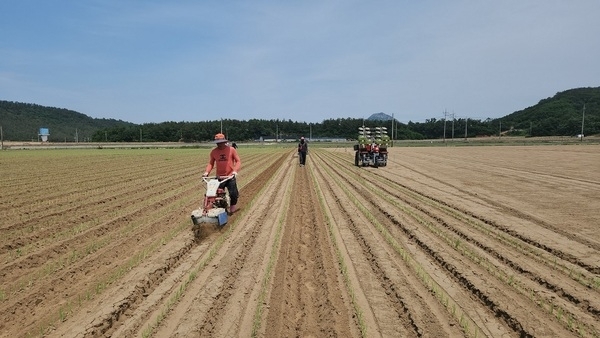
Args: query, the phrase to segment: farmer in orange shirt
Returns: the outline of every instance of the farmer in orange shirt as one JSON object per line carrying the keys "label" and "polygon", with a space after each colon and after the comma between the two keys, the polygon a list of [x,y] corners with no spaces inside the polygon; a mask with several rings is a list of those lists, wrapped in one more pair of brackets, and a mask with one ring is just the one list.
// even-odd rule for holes
{"label": "farmer in orange shirt", "polygon": [[236,150],[236,149],[227,144],[228,141],[222,133],[217,133],[214,138],[214,142],[217,145],[210,153],[209,161],[203,176],[207,177],[216,164],[216,176],[220,177],[233,176],[233,178],[222,183],[220,188],[225,188],[228,190],[230,198],[230,214],[233,214],[237,209],[237,203],[239,195],[236,182],[236,176],[241,166],[241,162]]}

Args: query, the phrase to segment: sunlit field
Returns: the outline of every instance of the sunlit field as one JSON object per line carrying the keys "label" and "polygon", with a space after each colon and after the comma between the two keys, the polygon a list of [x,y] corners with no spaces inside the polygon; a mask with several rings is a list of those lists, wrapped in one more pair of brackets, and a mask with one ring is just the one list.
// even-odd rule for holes
{"label": "sunlit field", "polygon": [[395,336],[506,337],[527,336],[600,337],[600,236],[596,228],[600,221],[600,145],[590,142],[523,140],[478,147],[470,140],[396,142],[386,167],[355,167],[352,143],[311,142],[306,167],[299,167],[294,142],[279,144],[238,144],[243,167],[238,176],[240,209],[223,228],[208,228],[203,238],[194,238],[190,213],[202,202],[204,187],[201,179],[212,144],[182,147],[172,144],[112,147],[99,144],[85,149],[9,149],[0,152],[0,337],[47,337],[298,336],[390,337]]}

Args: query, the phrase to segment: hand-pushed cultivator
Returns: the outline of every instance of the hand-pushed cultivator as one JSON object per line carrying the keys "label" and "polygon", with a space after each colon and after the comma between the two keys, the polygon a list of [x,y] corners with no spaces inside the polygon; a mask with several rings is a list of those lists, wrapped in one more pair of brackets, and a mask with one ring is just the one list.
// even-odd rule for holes
{"label": "hand-pushed cultivator", "polygon": [[230,200],[229,193],[221,185],[235,176],[227,176],[225,177],[202,177],[203,182],[206,184],[206,191],[203,203],[201,207],[192,211],[191,216],[193,224],[192,230],[197,238],[201,237],[202,232],[206,226],[215,227],[222,227],[227,223],[230,204]]}

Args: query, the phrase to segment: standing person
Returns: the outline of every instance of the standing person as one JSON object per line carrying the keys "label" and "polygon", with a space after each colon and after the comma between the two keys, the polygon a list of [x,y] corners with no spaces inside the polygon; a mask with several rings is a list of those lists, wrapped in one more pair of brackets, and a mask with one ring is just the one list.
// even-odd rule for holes
{"label": "standing person", "polygon": [[301,137],[300,141],[298,145],[298,154],[299,158],[300,166],[304,166],[306,161],[306,156],[308,151],[308,147],[307,142],[306,142],[304,137]]}
{"label": "standing person", "polygon": [[225,188],[228,190],[230,198],[230,204],[229,213],[232,214],[237,210],[237,204],[239,196],[236,180],[237,173],[241,167],[241,162],[238,154],[235,148],[227,145],[227,140],[222,133],[217,133],[214,138],[214,143],[216,143],[216,147],[210,152],[209,161],[203,175],[205,177],[209,175],[216,162],[216,176],[220,177],[231,176],[234,177],[224,182],[220,186],[220,188]]}

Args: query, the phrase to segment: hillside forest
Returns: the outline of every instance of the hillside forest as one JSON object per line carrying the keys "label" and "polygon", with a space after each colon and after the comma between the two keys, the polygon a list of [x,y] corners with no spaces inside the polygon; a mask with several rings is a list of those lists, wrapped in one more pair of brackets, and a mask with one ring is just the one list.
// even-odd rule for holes
{"label": "hillside forest", "polygon": [[374,114],[368,119],[343,118],[325,119],[320,124],[288,120],[262,120],[258,119],[240,120],[231,119],[191,122],[168,122],[138,124],[112,119],[96,119],[71,110],[9,101],[0,101],[0,124],[3,141],[37,141],[39,128],[48,128],[50,132],[49,141],[54,142],[201,142],[211,140],[215,133],[221,131],[231,140],[241,141],[265,139],[294,140],[302,136],[322,138],[356,139],[359,126],[375,127],[386,126],[389,134],[394,129],[393,139],[401,140],[468,138],[503,135],[512,136],[573,136],[581,134],[583,128],[585,136],[600,134],[600,86],[566,90],[546,99],[540,100],[538,104],[496,119],[428,119],[423,122],[400,123],[384,113]]}

